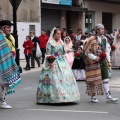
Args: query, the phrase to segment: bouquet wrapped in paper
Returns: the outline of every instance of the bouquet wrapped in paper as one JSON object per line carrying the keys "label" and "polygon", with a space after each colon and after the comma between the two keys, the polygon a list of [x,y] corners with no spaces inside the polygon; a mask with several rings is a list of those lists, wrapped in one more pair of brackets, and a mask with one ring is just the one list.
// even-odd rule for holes
{"label": "bouquet wrapped in paper", "polygon": [[47,60],[49,63],[53,63],[55,60],[56,59],[55,56],[49,56],[48,55]]}

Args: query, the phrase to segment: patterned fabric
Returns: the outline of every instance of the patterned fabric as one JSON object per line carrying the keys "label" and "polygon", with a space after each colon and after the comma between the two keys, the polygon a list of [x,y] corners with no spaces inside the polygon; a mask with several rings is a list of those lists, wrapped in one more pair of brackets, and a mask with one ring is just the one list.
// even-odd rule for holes
{"label": "patterned fabric", "polygon": [[[47,45],[47,51],[46,49],[47,55],[52,55],[56,56],[56,59],[53,64],[54,66],[53,68],[45,69],[43,67],[41,74],[40,73],[40,78],[37,90],[37,103],[56,103],[71,102],[75,102],[80,100],[80,96],[78,87],[73,74],[69,65],[67,61],[64,56],[64,52],[63,45],[62,46],[58,46],[54,47],[49,43]],[[46,60],[46,66],[48,66],[48,62]]]}
{"label": "patterned fabric", "polygon": [[11,91],[15,91],[12,89],[19,84],[20,84],[21,80],[18,66],[17,66],[15,61],[12,55],[9,47],[8,46],[7,42],[5,40],[3,35],[1,33],[0,36],[0,74],[2,74],[3,79],[9,84],[9,88],[10,88],[8,93],[5,94],[9,94],[13,92]]}
{"label": "patterned fabric", "polygon": [[5,36],[6,42],[7,40],[8,46],[9,46],[11,51],[13,52],[17,52],[15,50],[15,41],[14,37],[10,34],[10,35]]}
{"label": "patterned fabric", "polygon": [[[102,81],[101,72],[100,63],[93,60],[90,60],[87,56],[85,60],[86,66],[86,79],[87,89],[86,93],[91,96],[96,95],[103,95],[103,90]],[[97,56],[100,56],[101,50],[102,47],[100,47],[98,41],[94,38],[96,37],[91,36],[93,37],[90,37],[87,41],[85,46],[84,49],[86,56],[90,53],[91,53]]]}

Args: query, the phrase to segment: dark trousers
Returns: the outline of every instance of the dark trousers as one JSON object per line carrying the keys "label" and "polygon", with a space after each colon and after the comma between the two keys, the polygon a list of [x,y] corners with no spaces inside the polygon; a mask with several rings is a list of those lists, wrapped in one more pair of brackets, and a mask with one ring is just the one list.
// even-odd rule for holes
{"label": "dark trousers", "polygon": [[42,63],[43,63],[45,58],[46,48],[41,48],[42,56]]}
{"label": "dark trousers", "polygon": [[36,57],[36,52],[34,51],[31,56],[31,67],[35,67],[35,59],[38,65],[39,66],[40,66],[40,62],[38,57]]}
{"label": "dark trousers", "polygon": [[29,55],[25,54],[26,62],[26,69],[30,69],[30,62],[31,54],[27,54]]}

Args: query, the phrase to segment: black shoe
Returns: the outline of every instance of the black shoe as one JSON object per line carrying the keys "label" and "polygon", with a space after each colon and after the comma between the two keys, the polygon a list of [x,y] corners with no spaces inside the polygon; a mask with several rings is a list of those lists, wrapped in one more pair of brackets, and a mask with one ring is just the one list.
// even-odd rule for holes
{"label": "black shoe", "polygon": [[30,68],[25,69],[28,70],[30,70]]}
{"label": "black shoe", "polygon": [[40,67],[40,65],[37,66]]}
{"label": "black shoe", "polygon": [[28,68],[24,67],[26,68],[22,68],[26,70]]}
{"label": "black shoe", "polygon": [[35,68],[33,65],[31,68]]}

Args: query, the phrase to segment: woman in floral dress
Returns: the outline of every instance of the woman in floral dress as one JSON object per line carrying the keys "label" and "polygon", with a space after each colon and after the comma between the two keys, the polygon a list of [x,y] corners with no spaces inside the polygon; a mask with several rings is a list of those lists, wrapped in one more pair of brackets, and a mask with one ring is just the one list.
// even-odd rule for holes
{"label": "woman in floral dress", "polygon": [[[46,56],[42,69],[40,76],[40,78],[37,90],[37,103],[61,103],[72,102],[76,102],[80,100],[80,96],[78,87],[71,69],[64,55],[65,54],[64,49],[63,41],[61,39],[61,31],[58,29],[54,28],[51,33],[51,35],[47,44],[46,52]],[[47,60],[47,57],[52,55],[56,58],[54,62],[53,63],[49,63]]]}

